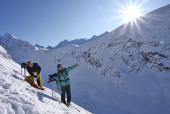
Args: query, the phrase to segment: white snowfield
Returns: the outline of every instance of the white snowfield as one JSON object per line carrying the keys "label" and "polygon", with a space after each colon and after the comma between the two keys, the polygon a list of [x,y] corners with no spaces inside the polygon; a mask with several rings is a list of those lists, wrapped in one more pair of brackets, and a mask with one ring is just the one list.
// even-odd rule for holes
{"label": "white snowfield", "polygon": [[0,46],[0,114],[91,114],[91,113],[78,106],[73,103],[72,104],[69,108],[64,105],[65,104],[60,103],[60,98],[59,94],[55,93],[54,97],[52,97],[52,90],[45,88],[45,91],[38,90],[32,87],[26,82],[25,83],[24,78],[20,73],[20,66],[12,60],[11,60],[9,56],[4,49]]}
{"label": "white snowfield", "polygon": [[158,9],[148,14],[136,21],[136,24],[132,23],[128,23],[110,32],[106,32],[99,36],[94,36],[94,39],[80,45],[79,46],[71,45],[60,48],[46,49],[40,49],[27,42],[14,38],[11,34],[6,34],[0,38],[0,43],[17,63],[25,62],[29,60],[39,63],[42,67],[42,75],[44,80],[47,81],[47,75],[56,72],[56,65],[61,62],[66,67],[78,63],[81,65],[76,69],[70,73],[72,96],[73,101],[96,114],[170,114],[170,42],[170,5],[166,6]]}

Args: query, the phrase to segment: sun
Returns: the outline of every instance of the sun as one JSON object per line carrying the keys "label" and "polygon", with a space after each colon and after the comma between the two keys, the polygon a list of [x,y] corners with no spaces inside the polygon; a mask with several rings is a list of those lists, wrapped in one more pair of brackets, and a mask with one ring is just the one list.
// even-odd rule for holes
{"label": "sun", "polygon": [[132,22],[136,20],[137,19],[142,16],[142,12],[140,6],[139,6],[135,4],[131,4],[133,3],[129,4],[123,7],[121,7],[120,14],[123,22]]}
{"label": "sun", "polygon": [[125,19],[125,20],[129,21],[133,21],[141,16],[141,14],[139,8],[136,6],[128,6],[128,7],[124,9],[123,15]]}

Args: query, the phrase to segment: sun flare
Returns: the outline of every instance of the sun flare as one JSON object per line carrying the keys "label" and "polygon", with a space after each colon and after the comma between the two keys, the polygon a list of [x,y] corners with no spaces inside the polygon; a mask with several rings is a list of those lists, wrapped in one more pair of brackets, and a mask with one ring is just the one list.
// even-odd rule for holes
{"label": "sun flare", "polygon": [[130,4],[126,6],[121,8],[120,12],[121,16],[123,22],[133,22],[134,21],[141,16],[142,16],[142,13],[140,7],[135,4]]}

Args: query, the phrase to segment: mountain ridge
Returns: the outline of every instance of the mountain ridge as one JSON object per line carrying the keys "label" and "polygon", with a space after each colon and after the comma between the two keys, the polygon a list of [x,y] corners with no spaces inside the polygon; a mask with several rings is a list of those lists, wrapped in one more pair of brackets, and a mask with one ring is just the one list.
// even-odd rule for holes
{"label": "mountain ridge", "polygon": [[[79,69],[78,69],[70,75],[73,96],[73,100],[93,112],[99,114],[110,114],[114,113],[123,114],[129,113],[133,114],[140,113],[142,114],[149,113],[159,114],[163,112],[166,114],[170,113],[168,106],[170,105],[170,98],[169,85],[170,77],[168,77],[170,73],[170,38],[169,40],[170,32],[170,5],[167,5],[147,14],[136,21],[136,23],[127,23],[110,32],[107,32],[99,36],[95,36],[94,40],[85,43],[78,46],[70,46],[49,50],[38,50],[40,51],[31,50],[23,51],[23,49],[11,51],[7,50],[18,63],[29,60],[40,63],[40,64],[44,70],[42,72],[44,80],[47,80],[47,75],[56,71],[56,65],[61,62],[65,67],[77,63],[81,64]],[[20,55],[25,55],[21,57]]]}

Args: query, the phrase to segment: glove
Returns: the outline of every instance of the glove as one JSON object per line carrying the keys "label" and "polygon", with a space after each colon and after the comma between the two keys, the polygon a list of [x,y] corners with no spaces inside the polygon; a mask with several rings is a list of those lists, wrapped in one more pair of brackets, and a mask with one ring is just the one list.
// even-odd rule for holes
{"label": "glove", "polygon": [[77,67],[81,65],[77,64],[76,64]]}

